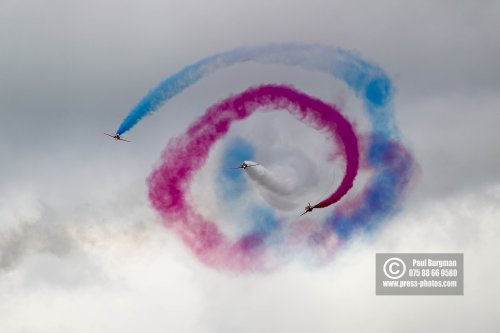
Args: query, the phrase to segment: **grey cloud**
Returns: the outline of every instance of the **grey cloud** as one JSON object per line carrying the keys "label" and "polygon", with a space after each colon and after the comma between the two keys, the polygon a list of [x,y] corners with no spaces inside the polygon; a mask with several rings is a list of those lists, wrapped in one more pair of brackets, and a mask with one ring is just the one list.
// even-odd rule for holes
{"label": "grey cloud", "polygon": [[25,257],[31,255],[39,253],[47,253],[58,256],[63,256],[72,251],[74,241],[67,231],[60,225],[41,222],[41,220],[33,223],[23,223],[12,229],[5,231],[0,234],[0,270],[9,270],[17,267]]}

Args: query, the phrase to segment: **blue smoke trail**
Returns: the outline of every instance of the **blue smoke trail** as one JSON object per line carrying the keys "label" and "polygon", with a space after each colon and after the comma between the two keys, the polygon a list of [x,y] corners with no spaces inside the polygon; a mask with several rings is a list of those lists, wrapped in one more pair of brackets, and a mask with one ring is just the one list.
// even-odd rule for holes
{"label": "blue smoke trail", "polygon": [[239,199],[244,193],[247,186],[246,179],[241,169],[236,170],[232,167],[236,167],[246,160],[253,160],[255,154],[253,146],[248,141],[239,137],[230,141],[226,146],[223,154],[221,163],[222,165],[217,176],[217,190],[221,195],[221,197],[225,200],[233,201]]}
{"label": "blue smoke trail", "polygon": [[329,228],[333,229],[341,239],[348,239],[355,232],[362,227],[367,231],[375,230],[383,220],[397,208],[397,204],[400,200],[404,189],[410,181],[414,171],[414,162],[412,156],[396,142],[379,135],[372,135],[371,142],[367,155],[367,160],[378,172],[370,182],[364,192],[364,199],[361,205],[352,214],[348,214],[334,211],[332,215],[327,218],[325,225]]}
{"label": "blue smoke trail", "polygon": [[272,44],[261,46],[240,48],[233,50],[212,55],[186,67],[163,81],[143,98],[124,119],[117,132],[120,136],[138,123],[142,118],[155,112],[161,105],[204,77],[220,69],[239,63],[252,61],[264,64],[281,64],[301,67],[309,70],[323,72],[344,81],[365,104],[365,109],[373,124],[373,131],[383,133],[387,136],[395,137],[399,135],[392,112],[386,108],[390,103],[393,90],[390,80],[380,67],[364,60],[356,53],[329,46],[314,44]]}

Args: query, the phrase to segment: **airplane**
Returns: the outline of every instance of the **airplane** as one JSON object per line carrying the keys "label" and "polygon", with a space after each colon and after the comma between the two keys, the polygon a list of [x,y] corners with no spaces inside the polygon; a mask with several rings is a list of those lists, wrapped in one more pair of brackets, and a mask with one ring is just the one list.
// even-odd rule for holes
{"label": "airplane", "polygon": [[311,206],[311,205],[308,201],[308,205],[305,207],[305,211],[299,216],[302,216],[307,213],[309,212],[313,212],[311,211],[316,207]]}
{"label": "airplane", "polygon": [[132,142],[121,138],[119,134],[116,133],[115,135],[107,134],[109,133],[103,133],[106,135],[115,139],[116,140],[117,140],[128,142]]}
{"label": "airplane", "polygon": [[238,167],[232,168],[235,169],[245,169],[249,167],[253,167],[258,165],[260,164],[254,164],[250,165],[245,162],[241,163],[242,164]]}

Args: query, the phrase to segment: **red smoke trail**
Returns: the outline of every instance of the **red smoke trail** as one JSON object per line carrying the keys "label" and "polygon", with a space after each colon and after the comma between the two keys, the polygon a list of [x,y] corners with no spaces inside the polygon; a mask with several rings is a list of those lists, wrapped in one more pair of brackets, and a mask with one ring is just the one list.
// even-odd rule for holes
{"label": "red smoke trail", "polygon": [[[244,119],[260,108],[264,111],[286,110],[300,120],[315,129],[324,132],[327,136],[336,141],[343,151],[346,160],[344,177],[338,188],[328,197],[314,206],[318,208],[326,207],[340,200],[353,185],[359,166],[359,154],[358,141],[352,126],[336,108],[287,86],[279,85],[265,85],[249,89],[237,95],[228,98],[211,107],[182,135],[170,141],[160,160],[160,165],[154,169],[149,178],[149,197],[154,208],[158,210],[164,219],[165,225],[178,233],[184,241],[203,262],[216,267],[239,271],[248,269],[270,267],[264,258],[268,250],[265,245],[267,233],[261,230],[252,231],[233,241],[227,238],[219,229],[216,223],[209,221],[197,213],[192,207],[186,194],[196,171],[202,167],[213,145],[227,133],[233,121]],[[284,235],[285,240],[290,235]]]}

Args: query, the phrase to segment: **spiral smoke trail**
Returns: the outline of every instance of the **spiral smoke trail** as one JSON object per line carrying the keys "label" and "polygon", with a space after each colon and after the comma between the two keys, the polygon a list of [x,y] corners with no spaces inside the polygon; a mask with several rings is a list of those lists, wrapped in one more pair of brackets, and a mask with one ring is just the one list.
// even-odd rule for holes
{"label": "spiral smoke trail", "polygon": [[[121,134],[132,128],[140,119],[155,112],[164,103],[205,76],[219,69],[238,63],[250,61],[289,65],[326,73],[344,81],[363,102],[366,114],[372,125],[371,132],[362,134],[362,142],[345,116],[335,107],[285,85],[265,85],[249,89],[223,100],[210,108],[190,126],[185,133],[169,142],[158,165],[148,179],[150,202],[160,214],[167,228],[179,236],[201,261],[215,268],[232,271],[268,270],[288,261],[296,253],[307,252],[321,262],[330,261],[338,248],[359,230],[373,230],[398,208],[413,173],[414,159],[400,142],[400,134],[391,111],[392,89],[391,82],[379,67],[363,60],[355,53],[321,45],[286,44],[243,48],[213,55],[187,67],[163,81],[146,96],[127,116],[117,132]],[[256,110],[268,111],[285,110],[308,126],[327,135],[333,146],[341,148],[345,165],[342,181],[335,190],[313,206],[319,209],[336,204],[330,215],[322,219],[315,218],[311,214],[302,218],[285,218],[271,209],[255,207],[249,213],[253,225],[241,228],[237,236],[227,236],[217,222],[209,219],[197,212],[196,205],[189,193],[193,178],[206,161],[214,144],[225,136],[234,121],[245,119]],[[294,189],[294,181],[285,175],[275,175],[264,167],[247,170],[247,175],[276,196],[285,196]],[[346,201],[341,199],[352,189],[359,167],[369,172],[371,176],[356,197]],[[243,145],[228,154],[242,158]],[[224,198],[230,205],[235,203],[234,198]],[[254,157],[246,155],[244,159],[250,160]],[[240,176],[234,179],[245,180]]]}

